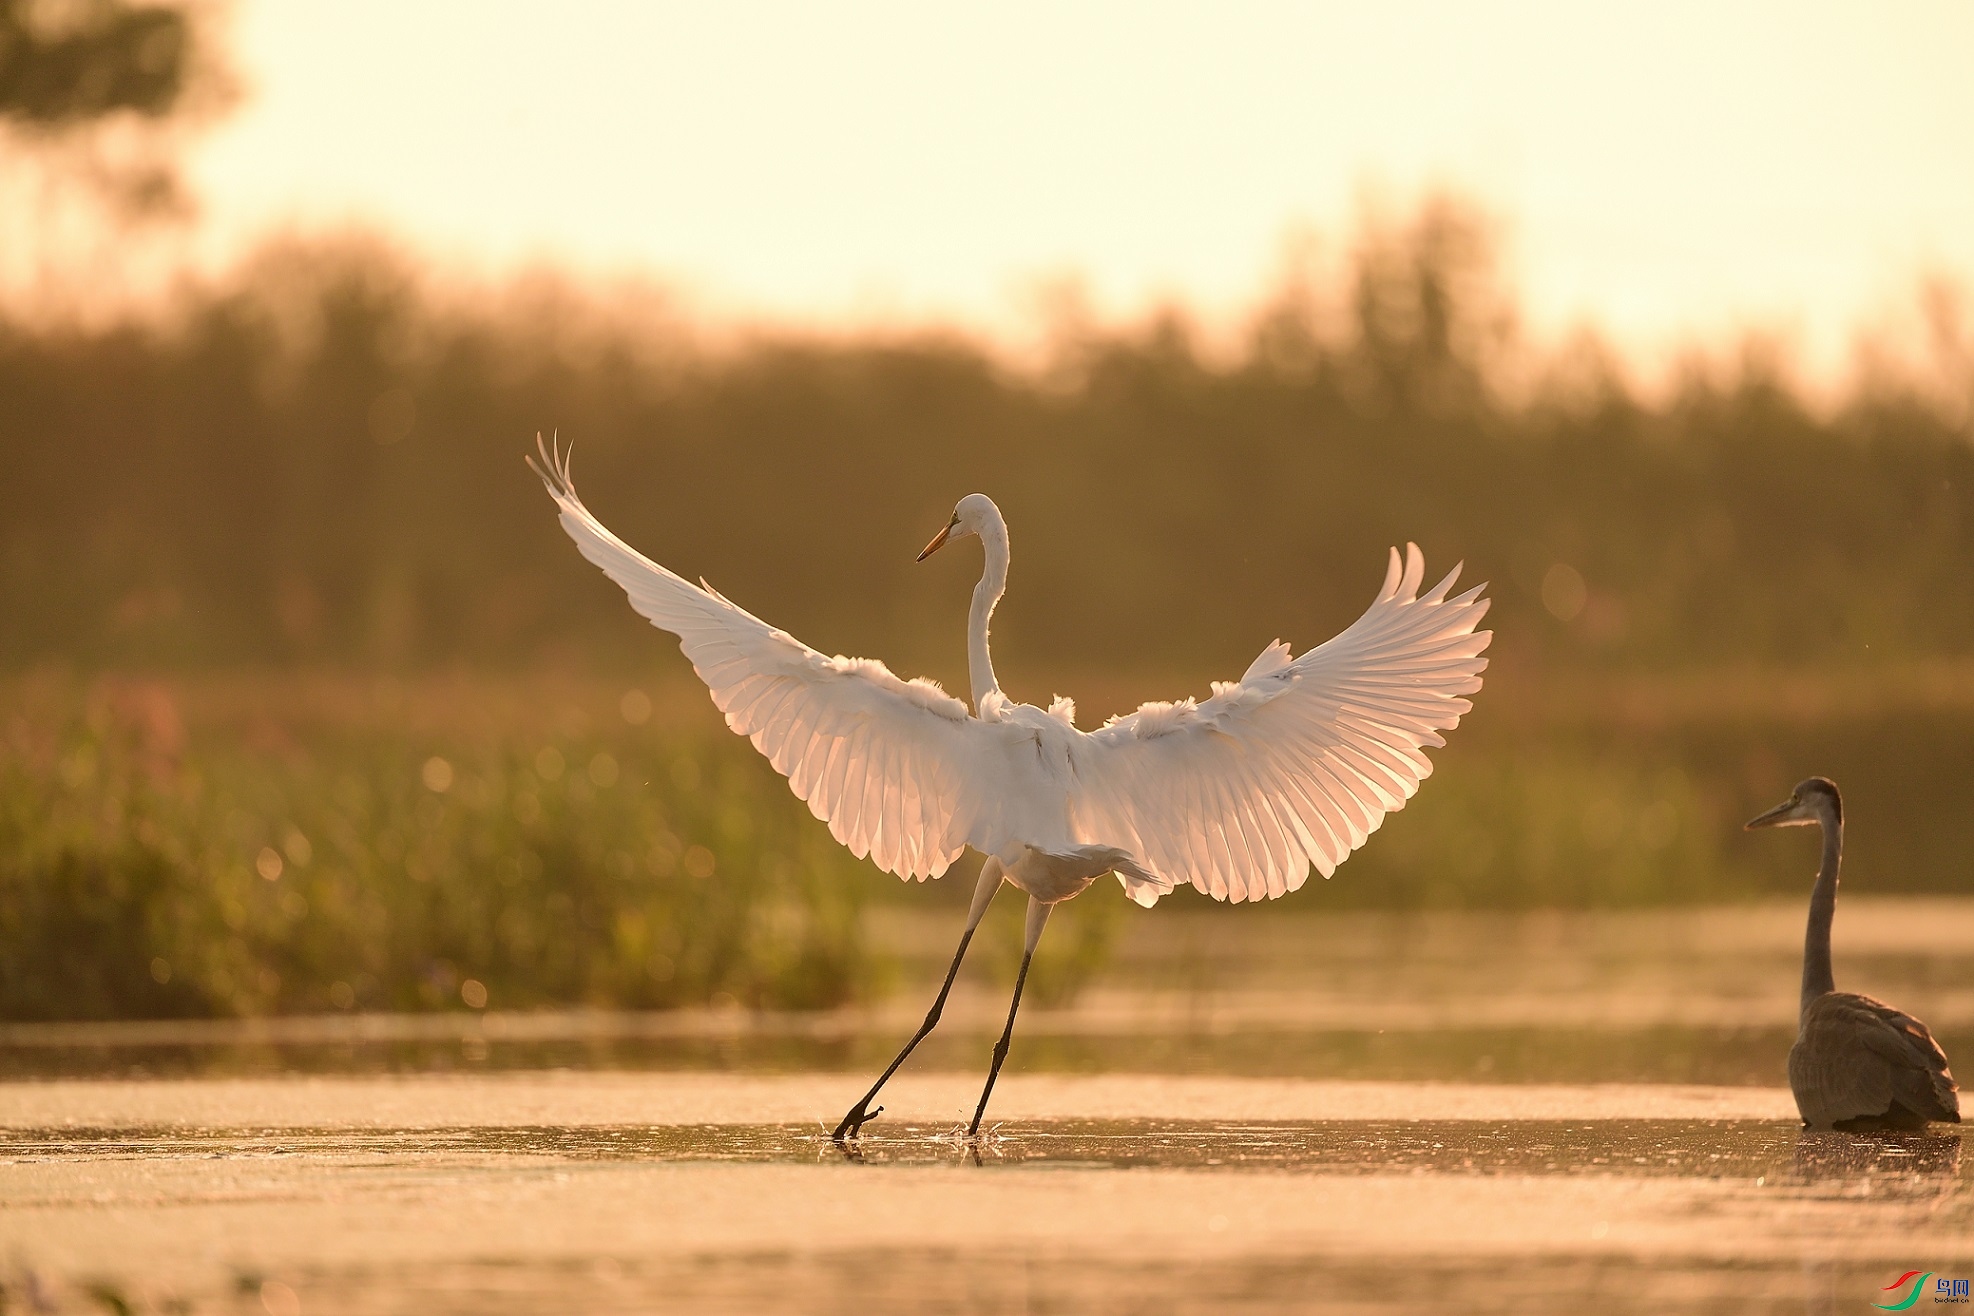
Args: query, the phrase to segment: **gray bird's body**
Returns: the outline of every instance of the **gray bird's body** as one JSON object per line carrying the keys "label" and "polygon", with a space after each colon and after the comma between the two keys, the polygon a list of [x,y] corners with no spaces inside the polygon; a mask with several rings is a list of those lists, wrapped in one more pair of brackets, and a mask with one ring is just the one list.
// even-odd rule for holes
{"label": "gray bird's body", "polygon": [[1747,823],[1748,828],[1818,824],[1824,837],[1822,862],[1812,895],[1806,936],[1798,1038],[1787,1061],[1791,1085],[1805,1127],[1817,1130],[1865,1131],[1920,1128],[1930,1121],[1960,1122],[1957,1090],[1944,1053],[1922,1021],[1871,997],[1835,990],[1829,949],[1842,849],[1842,804],[1834,783],[1819,777],[1802,781],[1789,800]]}
{"label": "gray bird's body", "polygon": [[1885,1003],[1860,994],[1830,991],[1803,1002],[1798,1039],[1789,1053],[1789,1079],[1806,1127],[1855,1131],[1920,1128],[1930,1121],[1959,1122],[1957,1091],[1944,1054],[1924,1023]]}

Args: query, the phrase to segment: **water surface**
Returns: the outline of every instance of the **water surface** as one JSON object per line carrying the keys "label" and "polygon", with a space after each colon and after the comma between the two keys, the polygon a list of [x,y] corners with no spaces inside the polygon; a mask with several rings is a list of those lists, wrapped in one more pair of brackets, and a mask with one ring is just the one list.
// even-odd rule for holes
{"label": "water surface", "polygon": [[995,1135],[976,1148],[954,1136],[974,1075],[915,1075],[899,1085],[899,1104],[848,1150],[795,1111],[846,1098],[841,1078],[563,1074],[559,1076],[48,1082],[0,1086],[0,1229],[8,1241],[11,1291],[79,1312],[108,1292],[138,1310],[399,1312],[580,1311],[1580,1311],[1585,1300],[1619,1311],[1851,1310],[1902,1270],[1974,1267],[1973,1172],[1954,1132],[1876,1137],[1801,1134],[1777,1090],[1015,1076]]}
{"label": "water surface", "polygon": [[[958,914],[887,914],[874,929],[904,968],[891,998],[828,1014],[479,1013],[0,1027],[0,1275],[9,1311],[257,1313],[754,1312],[1863,1312],[1905,1270],[1974,1276],[1974,1175],[1956,1130],[1877,1137],[1800,1132],[1783,1075],[1793,1024],[1802,910],[1780,905],[1623,913],[1276,916],[1178,907],[1126,924],[1114,958],[1078,999],[1026,1008],[983,1146],[954,1138],[973,1106],[1012,970],[983,947],[934,1037],[884,1094],[889,1109],[847,1153],[825,1134],[917,1021]],[[1850,901],[1837,922],[1838,978],[1928,1018],[1953,1057],[1974,1054],[1974,901]]]}

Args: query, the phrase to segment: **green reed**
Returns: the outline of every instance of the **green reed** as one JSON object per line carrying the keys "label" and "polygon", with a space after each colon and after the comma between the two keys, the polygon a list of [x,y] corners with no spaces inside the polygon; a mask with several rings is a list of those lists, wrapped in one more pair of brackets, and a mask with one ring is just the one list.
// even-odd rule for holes
{"label": "green reed", "polygon": [[417,1009],[557,1004],[648,1008],[723,1001],[756,1006],[831,1006],[869,990],[882,973],[862,940],[860,910],[873,883],[768,773],[695,737],[589,733],[475,737],[358,726],[305,747],[168,741],[143,714],[101,698],[17,721],[0,769],[0,1011],[13,1018],[237,1014],[358,1008]]}
{"label": "green reed", "polygon": [[[659,696],[593,678],[430,676],[410,679],[275,673],[153,681],[38,677],[0,683],[0,1018],[17,1019],[197,1016],[383,1009],[720,1006],[820,1008],[884,995],[933,952],[876,945],[867,933],[874,904],[900,901],[959,922],[976,870],[965,860],[943,881],[911,887],[850,856],[694,689]],[[1620,731],[1515,712],[1532,698],[1503,683],[1497,712],[1461,729],[1418,796],[1337,872],[1289,899],[1295,909],[1585,906],[1714,901],[1806,891],[1814,848],[1749,843],[1738,824],[1812,770],[1844,782],[1852,827],[1846,885],[1879,894],[1957,890],[1968,829],[1950,799],[1974,763],[1965,714],[1952,709],[1776,722],[1710,707],[1691,722]],[[1107,881],[1056,913],[1030,983],[1038,1002],[1066,1002],[1099,974],[1132,911]],[[1021,900],[1004,894],[977,942],[972,971],[1011,981],[1020,946]]]}

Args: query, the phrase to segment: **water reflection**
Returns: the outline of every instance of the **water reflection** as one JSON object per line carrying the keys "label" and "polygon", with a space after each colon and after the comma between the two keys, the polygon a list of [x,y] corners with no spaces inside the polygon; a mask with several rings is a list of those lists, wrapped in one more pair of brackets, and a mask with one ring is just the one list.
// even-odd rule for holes
{"label": "water reflection", "polygon": [[[1776,1083],[1784,1072],[1794,1027],[1755,1028],[1673,1027],[1602,1029],[1527,1027],[1385,1031],[1260,1028],[1142,1033],[1052,1032],[1044,1014],[1031,1032],[1019,1036],[1015,1062],[1030,1072],[1171,1074],[1507,1083],[1662,1082],[1739,1085]],[[335,1074],[527,1072],[547,1070],[860,1074],[882,1066],[895,1052],[901,1031],[780,1032],[740,1022],[729,1036],[642,1036],[632,1030],[575,1037],[517,1040],[454,1036],[291,1042],[230,1036],[222,1025],[204,1040],[102,1041],[90,1025],[51,1029],[30,1044],[0,1038],[0,1079],[67,1077],[127,1079]],[[984,1064],[993,1033],[937,1032],[920,1048],[916,1063],[927,1069],[971,1070]]]}
{"label": "water reflection", "polygon": [[1068,1119],[1003,1125],[973,1150],[948,1127],[924,1125],[875,1126],[845,1152],[820,1127],[782,1124],[588,1127],[543,1126],[409,1130],[315,1130],[57,1129],[0,1131],[0,1161],[383,1155],[399,1158],[525,1157],[567,1161],[784,1163],[907,1167],[976,1161],[984,1168],[1171,1169],[1359,1175],[1586,1176],[1736,1180],[1772,1187],[1838,1185],[1884,1193],[1939,1194],[1964,1178],[1959,1134],[1814,1134],[1770,1122],[1666,1120],[1531,1121],[1320,1121],[1255,1124],[1190,1121]]}
{"label": "water reflection", "polygon": [[[1947,1264],[1966,1238],[1969,1167],[1956,1134],[1806,1134],[1786,1120],[1528,1119],[1251,1121],[1056,1118],[1009,1121],[979,1146],[966,1146],[949,1123],[881,1123],[845,1150],[817,1123],[477,1126],[442,1128],[70,1127],[0,1130],[0,1200],[20,1259],[0,1290],[18,1300],[47,1278],[61,1311],[88,1310],[89,1285],[109,1275],[133,1309],[234,1311],[245,1280],[290,1285],[305,1310],[375,1312],[778,1310],[846,1311],[1280,1313],[1288,1311],[1677,1312],[1851,1310],[1906,1264]],[[109,1208],[145,1224],[131,1242],[113,1241],[99,1223]],[[1075,1217],[1075,1232],[1037,1234],[1034,1221]],[[1148,1255],[1142,1240],[1169,1227],[1173,1245]],[[875,1223],[869,1236],[840,1229],[856,1218]],[[220,1261],[200,1239],[229,1239]]]}
{"label": "water reflection", "polygon": [[[1025,1010],[1010,1065],[1029,1072],[1204,1075],[1477,1083],[1664,1083],[1781,1086],[1796,1028],[1802,909],[1787,904],[1639,911],[1384,914],[1177,907],[1127,925],[1112,961],[1072,1005]],[[952,910],[874,913],[869,935],[899,956],[900,979],[891,998],[817,1013],[702,1009],[656,1012],[571,1010],[331,1015],[60,1024],[0,1022],[0,1078],[225,1077],[301,1073],[382,1074],[545,1070],[851,1074],[866,1082],[917,1023],[951,952]],[[1857,986],[1899,1001],[1928,1019],[1950,1056],[1974,1049],[1974,899],[1848,902],[1838,932],[1841,956]],[[988,958],[962,974],[941,1027],[914,1056],[919,1070],[978,1073],[1004,1020],[1010,966]],[[1921,954],[1911,944],[1910,929],[1922,922],[1932,931]]]}
{"label": "water reflection", "polygon": [[1962,1139],[1958,1133],[1915,1132],[1861,1134],[1801,1131],[1798,1136],[1794,1162],[1795,1178],[1809,1184],[1831,1184],[1899,1195],[1933,1196],[1953,1185],[1961,1177]]}

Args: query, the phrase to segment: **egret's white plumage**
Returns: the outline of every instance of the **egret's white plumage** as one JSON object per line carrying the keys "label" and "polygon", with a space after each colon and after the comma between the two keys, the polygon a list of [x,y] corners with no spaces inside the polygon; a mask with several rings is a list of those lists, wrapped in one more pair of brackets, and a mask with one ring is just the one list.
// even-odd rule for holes
{"label": "egret's white plumage", "polygon": [[741,609],[707,585],[694,585],[623,544],[576,497],[565,459],[544,471],[565,528],[584,554],[623,588],[636,611],[675,636],[733,730],[749,738],[843,845],[900,877],[938,877],[968,846],[999,859],[1018,886],[1032,870],[1086,868],[1085,851],[1105,850],[1133,899],[1148,906],[1179,882],[1231,902],[1276,897],[1301,887],[1312,864],[1327,878],[1432,771],[1423,748],[1441,746],[1480,686],[1490,632],[1474,630],[1487,608],[1479,587],[1448,597],[1458,569],[1420,596],[1424,561],[1415,546],[1392,552],[1385,581],[1368,611],[1342,634],[1294,659],[1281,641],[1268,646],[1237,682],[1216,682],[1208,699],[1149,704],[1090,733],[1078,730],[1066,699],[1046,710],[1008,700],[991,677],[985,625],[1006,575],[1007,531],[989,499],[972,494],[954,529],[978,516],[989,561],[970,632],[978,704],[974,711],[927,680],[902,680],[877,660],[826,656]]}
{"label": "egret's white plumage", "polygon": [[[635,610],[675,636],[733,730],[749,738],[844,846],[901,877],[937,877],[969,846],[989,857],[968,923],[969,937],[1001,876],[1031,896],[1030,953],[1050,907],[1114,872],[1134,901],[1147,907],[1182,882],[1229,902],[1278,897],[1303,885],[1311,865],[1327,876],[1417,790],[1432,768],[1424,753],[1471,708],[1491,634],[1475,629],[1489,607],[1478,587],[1450,595],[1459,567],[1422,595],[1423,558],[1414,544],[1392,553],[1384,583],[1368,610],[1341,634],[1296,658],[1279,640],[1265,648],[1237,682],[1216,682],[1208,699],[1149,704],[1092,732],[1078,730],[1069,700],[1044,709],[1008,700],[994,676],[988,642],[990,616],[1005,587],[1009,555],[1006,522],[984,494],[967,495],[921,559],[952,538],[978,536],[986,557],[967,626],[973,710],[927,680],[902,680],[876,660],[826,656],[757,618],[703,583],[696,586],[630,548],[592,515],[574,492],[567,458],[543,452],[539,470],[579,550],[625,590]],[[862,1102],[838,1130],[860,1126]]]}

